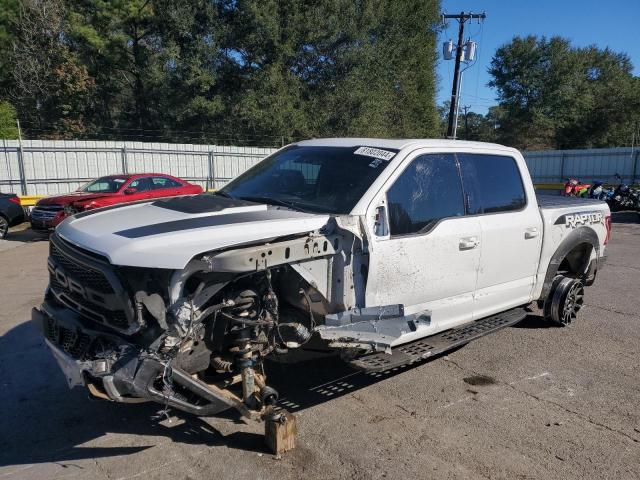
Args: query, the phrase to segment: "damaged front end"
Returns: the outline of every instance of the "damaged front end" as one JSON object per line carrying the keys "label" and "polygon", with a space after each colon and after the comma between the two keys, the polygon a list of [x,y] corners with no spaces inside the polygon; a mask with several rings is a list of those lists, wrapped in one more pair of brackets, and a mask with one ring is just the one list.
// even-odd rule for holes
{"label": "damaged front end", "polygon": [[[37,324],[66,376],[70,387],[85,385],[95,396],[119,402],[152,401],[197,415],[213,415],[233,407],[249,418],[264,418],[277,403],[278,393],[268,385],[263,360],[287,355],[292,350],[311,346],[329,351],[336,347],[348,356],[370,351],[388,349],[392,338],[385,339],[385,334],[360,336],[358,329],[345,331],[345,318],[367,320],[361,316],[368,268],[368,256],[356,217],[332,217],[322,229],[309,233],[280,238],[262,244],[205,253],[196,257],[181,270],[114,266],[106,258],[73,245],[57,234],[52,235],[48,265],[50,282],[43,305],[33,311],[33,321]],[[379,313],[377,320],[383,322],[395,312]]]}

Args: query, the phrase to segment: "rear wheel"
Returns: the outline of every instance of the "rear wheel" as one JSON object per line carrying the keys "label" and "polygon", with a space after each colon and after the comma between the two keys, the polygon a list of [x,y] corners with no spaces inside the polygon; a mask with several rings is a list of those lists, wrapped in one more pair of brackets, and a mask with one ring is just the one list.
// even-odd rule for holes
{"label": "rear wheel", "polygon": [[558,276],[554,282],[549,296],[545,305],[545,317],[555,324],[561,326],[567,326],[575,320],[584,303],[584,285],[580,280],[568,277]]}
{"label": "rear wheel", "polygon": [[0,239],[4,239],[5,238],[8,231],[9,225],[8,221],[4,216],[0,215]]}

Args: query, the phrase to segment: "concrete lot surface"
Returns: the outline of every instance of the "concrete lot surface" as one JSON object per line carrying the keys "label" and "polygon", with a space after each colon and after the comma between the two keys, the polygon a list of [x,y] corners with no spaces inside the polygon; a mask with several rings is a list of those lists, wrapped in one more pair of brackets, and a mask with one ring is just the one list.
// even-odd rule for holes
{"label": "concrete lot surface", "polygon": [[587,478],[640,479],[640,226],[635,215],[618,214],[606,268],[599,273],[596,285],[587,290],[586,307],[575,324],[565,329],[550,327],[533,314],[519,325],[488,336],[447,355],[392,375],[371,376],[351,371],[334,359],[314,360],[296,365],[273,365],[268,372],[298,415],[298,449],[278,459],[264,449],[261,425],[243,420],[231,413],[222,418],[198,419],[172,411],[169,419],[158,417],[159,405],[124,405],[89,399],[83,389],[67,390],[63,376],[29,320],[31,307],[39,304],[46,282],[47,243],[26,231],[10,234],[9,240],[0,242],[0,479],[169,479],[426,478],[582,479]]}

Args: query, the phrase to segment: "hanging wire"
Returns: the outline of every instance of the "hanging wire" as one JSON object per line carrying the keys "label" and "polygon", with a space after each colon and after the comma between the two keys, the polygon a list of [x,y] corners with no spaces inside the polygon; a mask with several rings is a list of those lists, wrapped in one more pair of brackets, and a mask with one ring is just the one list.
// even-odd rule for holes
{"label": "hanging wire", "polygon": [[[483,44],[484,22],[480,22],[480,39],[478,43],[477,52],[477,58],[479,62],[482,56]],[[476,83],[475,94],[476,98],[480,98],[478,96],[480,76],[480,69],[476,69]]]}

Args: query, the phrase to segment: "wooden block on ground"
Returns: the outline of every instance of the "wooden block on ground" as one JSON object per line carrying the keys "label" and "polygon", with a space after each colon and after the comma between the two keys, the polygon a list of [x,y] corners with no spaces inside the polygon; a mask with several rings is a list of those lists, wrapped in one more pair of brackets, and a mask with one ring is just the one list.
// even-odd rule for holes
{"label": "wooden block on ground", "polygon": [[283,411],[277,415],[266,419],[265,424],[265,441],[270,450],[275,454],[279,455],[295,448],[297,430],[296,423],[296,419],[294,415],[288,412]]}

